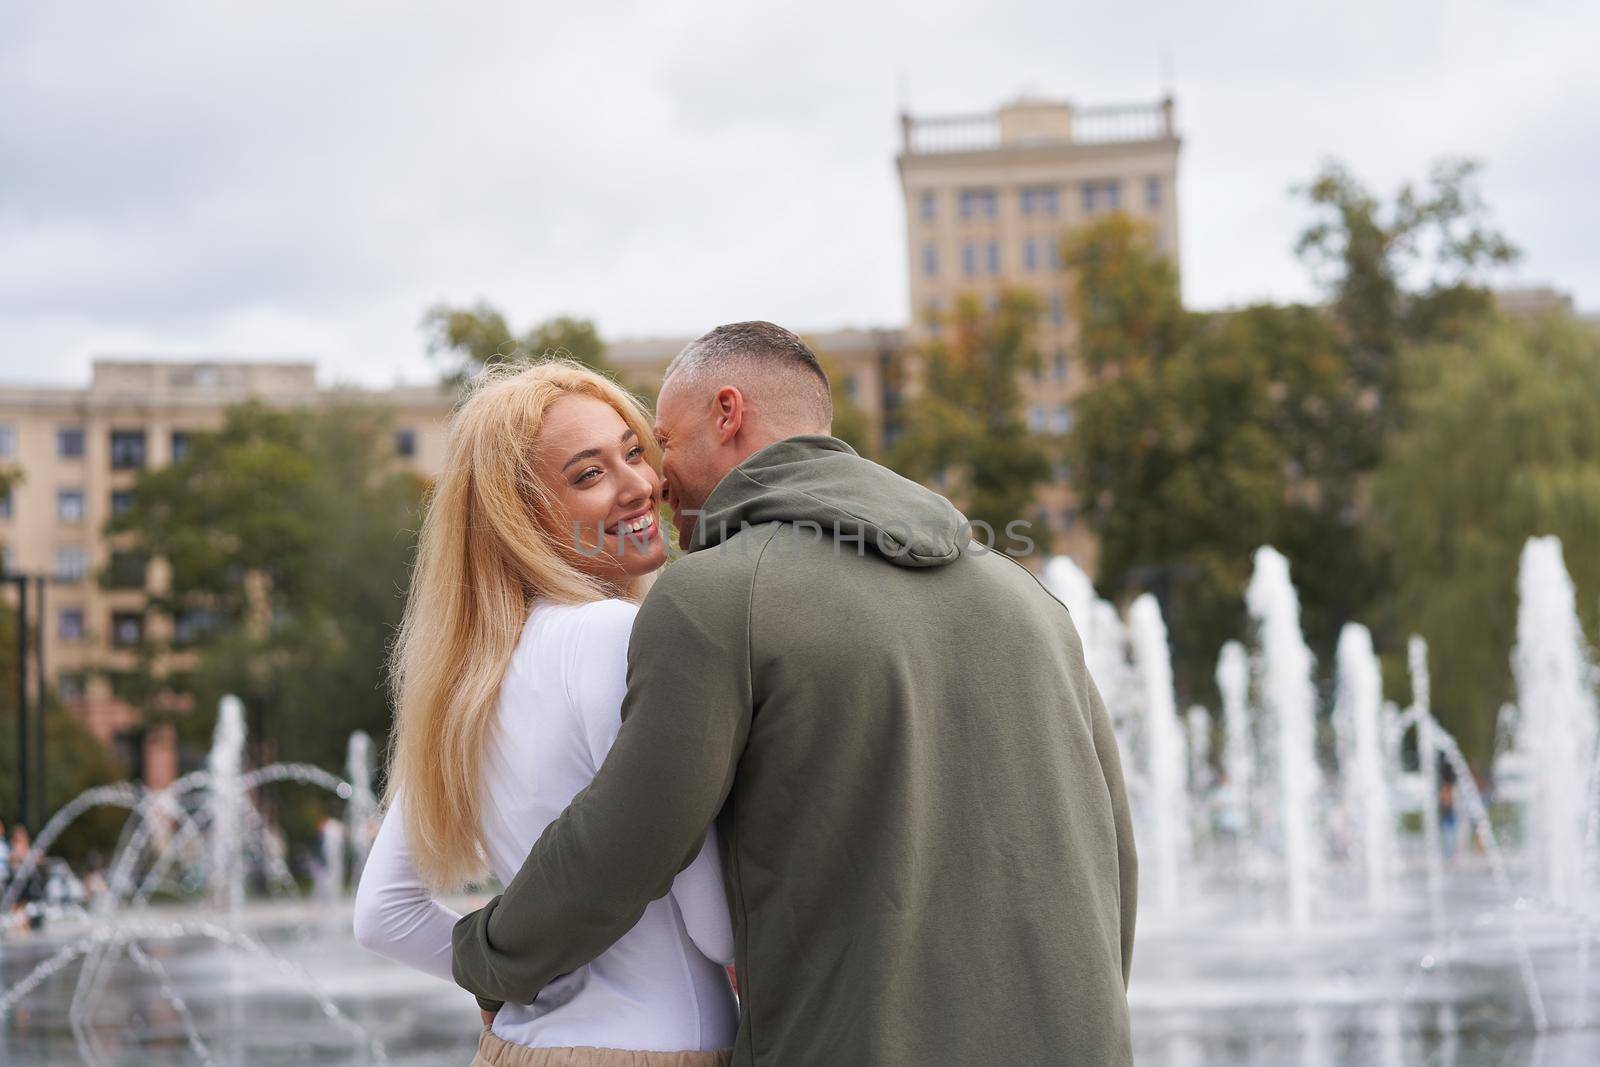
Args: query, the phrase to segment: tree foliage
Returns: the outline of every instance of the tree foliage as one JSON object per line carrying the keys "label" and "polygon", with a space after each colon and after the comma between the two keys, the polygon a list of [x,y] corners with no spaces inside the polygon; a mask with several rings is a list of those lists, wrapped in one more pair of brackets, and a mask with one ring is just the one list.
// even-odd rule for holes
{"label": "tree foliage", "polygon": [[1074,298],[1091,385],[1079,396],[1068,448],[1083,512],[1100,541],[1099,585],[1107,594],[1124,597],[1149,588],[1160,595],[1172,634],[1182,699],[1211,700],[1214,659],[1223,640],[1242,635],[1245,623],[1242,597],[1255,547],[1272,543],[1289,556],[1304,598],[1308,636],[1316,648],[1331,649],[1338,627],[1373,589],[1373,568],[1363,556],[1353,508],[1360,472],[1371,459],[1366,435],[1369,419],[1341,353],[1333,322],[1315,308],[1261,305],[1229,313],[1199,314],[1184,312],[1170,263],[1153,248],[1144,229],[1124,216],[1109,216],[1068,238],[1064,258],[1075,279]]}
{"label": "tree foliage", "polygon": [[1483,282],[1488,272],[1514,260],[1518,252],[1508,240],[1487,224],[1487,208],[1475,185],[1476,163],[1447,159],[1434,165],[1424,189],[1407,183],[1386,206],[1342,166],[1329,162],[1300,193],[1312,206],[1317,217],[1299,236],[1294,249],[1323,282],[1342,330],[1350,364],[1359,381],[1392,411],[1400,408],[1398,362],[1403,345],[1457,337],[1490,307],[1490,295]]}
{"label": "tree foliage", "polygon": [[560,315],[540,323],[520,335],[514,333],[504,316],[490,305],[481,302],[470,307],[434,306],[424,315],[423,326],[431,355],[447,363],[446,382],[459,385],[483,367],[505,362],[525,361],[548,354],[564,356],[605,372],[604,345],[592,320]]}
{"label": "tree foliage", "polygon": [[[1020,376],[1040,365],[1033,335],[1040,312],[1038,296],[1020,289],[1003,292],[990,312],[972,295],[958,299],[951,315],[922,353],[922,388],[907,405],[903,432],[890,451],[890,466],[908,477],[925,480],[940,476],[943,487],[970,521],[987,523],[1001,544],[1009,522],[1032,518],[1034,489],[1051,476],[1051,450],[1044,440],[1028,431],[1021,414]],[[1035,525],[1029,535],[1042,548],[1047,547],[1048,529]]]}
{"label": "tree foliage", "polygon": [[1374,529],[1393,559],[1393,607],[1399,628],[1427,636],[1433,661],[1433,703],[1440,718],[1479,762],[1490,755],[1496,710],[1513,696],[1509,659],[1515,641],[1517,561],[1528,536],[1560,535],[1588,634],[1596,635],[1600,612],[1600,334],[1567,316],[1558,315],[1532,322],[1486,321],[1461,339],[1414,348],[1402,360],[1407,401],[1402,428],[1387,451],[1374,488]]}
{"label": "tree foliage", "polygon": [[[231,409],[219,431],[195,435],[184,458],[166,468],[146,471],[134,487],[131,508],[110,523],[107,531],[164,560],[170,581],[150,601],[150,611],[166,624],[147,627],[145,661],[153,666],[152,699],[145,713],[177,720],[181,735],[194,748],[207,744],[217,700],[228,691],[244,697],[281,757],[338,766],[350,731],[360,727],[382,744],[389,718],[384,669],[387,645],[401,614],[422,488],[419,478],[393,465],[385,412],[355,404],[314,413],[281,411],[252,404]],[[171,694],[189,697],[202,714],[181,714]]]}

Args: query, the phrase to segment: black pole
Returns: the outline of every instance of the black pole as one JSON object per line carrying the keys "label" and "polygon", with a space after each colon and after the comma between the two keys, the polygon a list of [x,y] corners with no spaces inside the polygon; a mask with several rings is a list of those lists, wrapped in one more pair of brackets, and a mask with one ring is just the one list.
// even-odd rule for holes
{"label": "black pole", "polygon": [[25,827],[29,827],[28,814],[29,801],[28,772],[29,738],[28,727],[27,686],[28,651],[27,630],[27,583],[25,578],[17,577],[12,579],[16,584],[18,591],[17,640],[18,644],[17,667],[18,747],[18,775],[19,803],[17,821]]}
{"label": "black pole", "polygon": [[47,713],[45,655],[47,624],[45,593],[45,577],[40,574],[37,578],[37,596],[36,615],[38,622],[35,644],[36,671],[35,686],[36,744],[35,773],[37,804],[34,814],[41,824],[48,818],[45,752],[46,744],[45,737]]}

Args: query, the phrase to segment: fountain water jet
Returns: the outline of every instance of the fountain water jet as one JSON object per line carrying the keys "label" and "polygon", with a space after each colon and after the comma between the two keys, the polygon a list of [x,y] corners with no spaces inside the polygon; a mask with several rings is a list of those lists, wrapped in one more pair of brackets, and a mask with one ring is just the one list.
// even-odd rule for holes
{"label": "fountain water jet", "polygon": [[1513,660],[1518,699],[1517,749],[1537,772],[1529,781],[1528,816],[1546,893],[1552,902],[1564,907],[1577,907],[1584,892],[1584,855],[1591,803],[1589,778],[1596,773],[1597,714],[1593,668],[1575,609],[1575,589],[1564,565],[1560,541],[1552,536],[1529,539],[1520,561],[1517,642]]}
{"label": "fountain water jet", "polygon": [[1390,905],[1396,848],[1395,823],[1384,762],[1384,742],[1380,720],[1382,689],[1380,668],[1367,627],[1352,623],[1343,627],[1337,649],[1337,702],[1351,725],[1350,770],[1346,771],[1345,791],[1358,815],[1361,830],[1363,863],[1369,904],[1376,909],[1386,909]]}
{"label": "fountain water jet", "polygon": [[1260,631],[1262,672],[1261,687],[1262,701],[1275,729],[1278,782],[1279,821],[1290,923],[1297,928],[1309,927],[1314,911],[1313,893],[1322,865],[1315,828],[1313,806],[1322,779],[1314,754],[1315,691],[1312,680],[1313,658],[1301,635],[1299,598],[1290,580],[1288,561],[1272,547],[1263,547],[1256,552],[1254,571],[1246,592],[1246,604]]}
{"label": "fountain water jet", "polygon": [[1180,898],[1182,872],[1190,861],[1191,835],[1183,729],[1177,714],[1166,627],[1154,596],[1145,593],[1134,601],[1129,612],[1134,657],[1143,686],[1144,723],[1149,755],[1150,823],[1152,830],[1152,861],[1157,906],[1168,913],[1176,909]]}

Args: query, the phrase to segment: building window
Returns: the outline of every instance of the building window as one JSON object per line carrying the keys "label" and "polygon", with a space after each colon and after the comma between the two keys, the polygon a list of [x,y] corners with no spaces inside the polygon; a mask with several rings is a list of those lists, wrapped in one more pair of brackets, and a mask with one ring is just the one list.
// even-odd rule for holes
{"label": "building window", "polygon": [[925,323],[930,331],[937,332],[941,325],[942,313],[940,302],[936,299],[929,300],[925,308]]}
{"label": "building window", "polygon": [[990,188],[963,189],[960,194],[960,209],[962,218],[968,219],[977,218],[993,219],[996,215],[998,197],[995,189]]}
{"label": "building window", "polygon": [[118,589],[144,589],[148,558],[142,553],[127,551],[114,551],[111,556],[106,578],[108,587]]}
{"label": "building window", "polygon": [[1075,527],[1078,521],[1079,515],[1079,508],[1069,506],[1062,510],[1060,519],[1061,527],[1064,531],[1069,531]]}
{"label": "building window", "polygon": [[922,219],[931,220],[936,217],[937,201],[936,194],[931,191],[923,191],[920,197],[920,212]]}
{"label": "building window", "polygon": [[82,581],[87,574],[88,562],[86,550],[80,546],[61,546],[56,549],[55,558],[55,578],[57,582],[72,583]]}
{"label": "building window", "polygon": [[1052,325],[1057,328],[1062,327],[1065,323],[1064,299],[1060,293],[1052,293],[1050,297],[1050,314]]}
{"label": "building window", "polygon": [[1058,241],[1046,238],[1045,243],[1046,254],[1045,258],[1048,269],[1053,272],[1061,271],[1060,252],[1060,246]]}
{"label": "building window", "polygon": [[0,459],[9,459],[14,458],[16,451],[16,435],[13,427],[6,425],[0,425]]}
{"label": "building window", "polygon": [[1160,178],[1155,176],[1148,176],[1145,183],[1145,194],[1146,205],[1151,208],[1160,207],[1162,200],[1162,183]]}
{"label": "building window", "polygon": [[997,242],[992,241],[987,243],[987,265],[988,273],[992,276],[998,275],[1000,270],[1000,259],[999,246]]}
{"label": "building window", "polygon": [[171,462],[176,463],[183,461],[188,454],[192,438],[191,431],[174,430],[170,438],[170,456]]}
{"label": "building window", "polygon": [[938,268],[938,257],[936,245],[929,243],[923,247],[922,263],[924,276],[931,278],[937,276]]}
{"label": "building window", "polygon": [[975,276],[977,272],[977,257],[976,246],[970,242],[963,243],[962,254],[963,270],[965,275],[970,278]]}
{"label": "building window", "polygon": [[86,677],[82,671],[62,671],[57,675],[56,690],[57,697],[63,701],[81,701],[86,693]]}
{"label": "building window", "polygon": [[1071,425],[1071,417],[1068,407],[1064,404],[1059,404],[1056,409],[1052,421],[1052,429],[1054,433],[1064,434],[1070,431]]}
{"label": "building window", "polygon": [[1023,251],[1024,269],[1029,272],[1037,270],[1037,251],[1034,238],[1029,237],[1024,241]]}
{"label": "building window", "polygon": [[1121,184],[1117,179],[1101,182],[1084,182],[1081,187],[1084,214],[1094,214],[1097,210],[1116,211],[1120,207]]}
{"label": "building window", "polygon": [[1047,419],[1045,409],[1041,406],[1036,405],[1030,408],[1029,417],[1029,430],[1035,433],[1043,433],[1046,427]]}
{"label": "building window", "polygon": [[110,503],[110,512],[113,517],[121,516],[130,510],[133,505],[133,492],[126,490],[119,490],[111,492]]}
{"label": "building window", "polygon": [[125,647],[138,645],[142,639],[143,631],[143,615],[137,612],[114,612],[111,616],[113,645]]}
{"label": "building window", "polygon": [[111,468],[119,470],[142,469],[146,462],[146,434],[141,430],[111,431]]}
{"label": "building window", "polygon": [[12,549],[8,546],[0,546],[0,574],[9,574],[12,569]]}
{"label": "building window", "polygon": [[1060,383],[1065,383],[1068,378],[1068,360],[1064,349],[1059,349],[1054,353],[1053,364],[1053,372],[1055,380]]}
{"label": "building window", "polygon": [[9,486],[0,492],[0,519],[11,519],[13,507],[12,489]]}
{"label": "building window", "polygon": [[62,427],[57,430],[57,455],[61,458],[82,458],[85,451],[85,430],[81,427]]}
{"label": "building window", "polygon": [[74,489],[57,490],[57,514],[59,522],[68,523],[81,523],[84,518],[84,495],[82,490]]}
{"label": "building window", "polygon": [[85,639],[86,634],[85,629],[84,614],[81,608],[69,608],[61,610],[58,614],[58,638],[64,642],[79,642]]}
{"label": "building window", "polygon": [[176,646],[191,646],[205,635],[215,630],[219,620],[217,613],[204,609],[189,609],[178,614],[174,620],[173,629],[173,641]]}
{"label": "building window", "polygon": [[416,431],[408,429],[394,432],[394,447],[396,455],[407,458],[414,457],[416,453]]}
{"label": "building window", "polygon": [[1032,216],[1057,217],[1059,210],[1059,200],[1058,189],[1054,186],[1028,186],[1021,189],[1021,210],[1023,215]]}

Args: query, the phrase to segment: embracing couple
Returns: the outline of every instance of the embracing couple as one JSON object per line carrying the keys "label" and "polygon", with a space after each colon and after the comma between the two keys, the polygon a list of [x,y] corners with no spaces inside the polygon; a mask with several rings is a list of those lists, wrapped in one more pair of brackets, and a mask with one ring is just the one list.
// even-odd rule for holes
{"label": "embracing couple", "polygon": [[[474,1064],[498,1067],[1060,1063],[1127,1064],[1131,1059],[1126,989],[1134,927],[1136,867],[1129,811],[1113,733],[1068,613],[1019,563],[970,541],[962,515],[942,497],[861,457],[832,435],[827,376],[800,337],[767,322],[724,325],[689,344],[666,369],[654,420],[612,381],[566,362],[487,371],[452,418],[445,458],[426,517],[394,669],[397,707],[387,814],[360,883],[354,924],[365,947],[459,984],[477,996],[486,1024]],[[487,907],[461,918],[435,899],[490,872],[506,887]],[[683,556],[668,567],[659,506],[673,507]]]}

